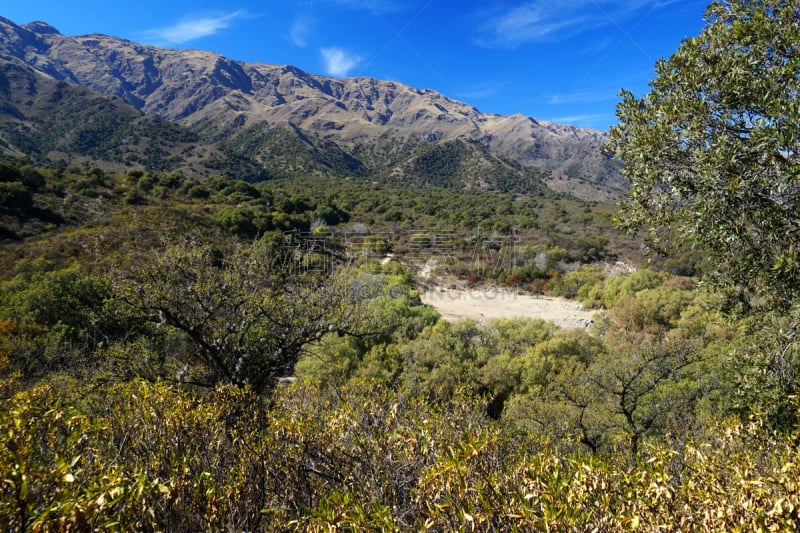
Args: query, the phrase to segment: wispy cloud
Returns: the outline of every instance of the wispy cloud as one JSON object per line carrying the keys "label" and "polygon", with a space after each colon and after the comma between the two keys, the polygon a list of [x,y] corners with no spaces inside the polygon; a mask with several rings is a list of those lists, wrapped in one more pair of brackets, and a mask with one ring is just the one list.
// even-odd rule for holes
{"label": "wispy cloud", "polygon": [[514,48],[529,42],[565,39],[588,30],[621,25],[639,11],[660,9],[678,0],[622,0],[618,1],[600,0],[574,0],[570,2],[555,2],[551,0],[530,0],[499,13],[492,14],[479,30],[477,43],[488,48]]}
{"label": "wispy cloud", "polygon": [[570,93],[560,93],[551,95],[548,101],[549,104],[554,105],[582,103],[591,103],[612,100],[616,98],[618,91],[601,89],[594,91],[586,91]]}
{"label": "wispy cloud", "polygon": [[603,114],[581,114],[566,116],[547,118],[546,120],[559,124],[569,124],[577,126],[602,130],[606,130],[610,126],[616,122],[614,115],[602,113]]}
{"label": "wispy cloud", "polygon": [[325,47],[321,49],[322,56],[325,66],[325,70],[327,74],[338,77],[343,77],[347,76],[349,72],[360,64],[363,59],[359,56],[351,53],[341,48],[335,47]]}
{"label": "wispy cloud", "polygon": [[310,37],[312,36],[316,27],[317,21],[313,15],[306,13],[299,15],[292,24],[289,35],[292,41],[296,46],[303,47],[308,46]]}
{"label": "wispy cloud", "polygon": [[235,20],[242,18],[247,14],[243,9],[228,13],[197,15],[187,17],[171,26],[153,29],[142,32],[143,39],[154,44],[173,45],[178,45],[202,38],[211,36],[230,27]]}
{"label": "wispy cloud", "polygon": [[488,98],[501,92],[508,84],[504,82],[502,83],[487,83],[474,85],[456,93],[457,97],[471,100],[474,99],[479,99]]}
{"label": "wispy cloud", "polygon": [[333,3],[346,8],[354,10],[367,10],[382,13],[386,13],[398,11],[404,9],[403,5],[400,1],[394,0],[335,0]]}
{"label": "wispy cloud", "polygon": [[400,11],[409,8],[407,0],[296,0],[298,4],[306,8],[324,5],[326,7],[333,6],[354,11],[370,11],[378,13],[387,13]]}

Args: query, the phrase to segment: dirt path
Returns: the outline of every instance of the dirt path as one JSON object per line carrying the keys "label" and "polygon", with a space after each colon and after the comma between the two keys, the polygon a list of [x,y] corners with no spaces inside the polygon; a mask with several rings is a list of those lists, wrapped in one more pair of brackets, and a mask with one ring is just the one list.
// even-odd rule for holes
{"label": "dirt path", "polygon": [[561,298],[533,296],[500,289],[457,289],[435,288],[422,293],[422,302],[432,306],[447,320],[455,320],[463,318],[470,318],[480,322],[493,318],[504,318],[521,317],[536,318],[552,321],[562,328],[586,328],[591,323],[594,311],[584,311],[579,303]]}

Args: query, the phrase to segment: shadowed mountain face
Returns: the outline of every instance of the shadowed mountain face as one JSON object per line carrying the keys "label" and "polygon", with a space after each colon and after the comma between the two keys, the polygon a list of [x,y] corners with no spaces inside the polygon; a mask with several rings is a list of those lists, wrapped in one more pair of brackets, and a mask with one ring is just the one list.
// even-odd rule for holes
{"label": "shadowed mountain face", "polygon": [[[125,102],[145,116],[157,116],[197,136],[207,154],[207,168],[224,173],[231,159],[243,164],[252,179],[296,172],[322,172],[423,185],[430,184],[525,192],[547,186],[592,199],[612,198],[626,189],[616,165],[600,152],[605,132],[546,122],[519,115],[490,115],[431,90],[420,90],[400,83],[369,78],[336,79],[307,73],[294,67],[238,62],[208,51],[163,49],[102,35],[67,37],[40,21],[22,27],[0,17],[0,61],[28,70],[41,84],[49,79],[87,88]],[[24,101],[9,107],[7,94],[1,119],[24,122]],[[6,151],[21,148],[5,138]],[[427,167],[433,167],[435,176],[425,176]],[[31,118],[41,114],[28,110]]]}

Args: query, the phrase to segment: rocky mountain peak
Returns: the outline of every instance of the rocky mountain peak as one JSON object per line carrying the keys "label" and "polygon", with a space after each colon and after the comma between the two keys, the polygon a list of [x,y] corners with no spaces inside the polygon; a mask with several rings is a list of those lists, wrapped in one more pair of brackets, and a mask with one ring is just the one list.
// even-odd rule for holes
{"label": "rocky mountain peak", "polygon": [[58,29],[42,21],[34,21],[22,27],[32,32],[43,35],[51,34],[52,35],[61,35]]}
{"label": "rocky mountain peak", "polygon": [[239,62],[209,51],[164,49],[99,34],[67,38],[43,21],[21,27],[0,18],[0,59],[31,68],[54,78],[120,98],[147,114],[154,114],[189,128],[199,128],[213,139],[236,138],[252,127],[288,128],[308,142],[324,143],[361,160],[361,164],[379,172],[393,172],[386,168],[397,156],[387,156],[386,149],[397,150],[397,143],[409,150],[420,143],[443,143],[459,140],[478,143],[494,155],[554,177],[553,186],[558,187],[559,180],[574,184],[576,180],[619,191],[625,186],[613,163],[601,154],[600,148],[606,137],[604,132],[551,123],[520,115],[484,114],[471,105],[450,98],[430,89],[419,89],[397,82],[365,77],[339,79],[308,73],[294,66]]}

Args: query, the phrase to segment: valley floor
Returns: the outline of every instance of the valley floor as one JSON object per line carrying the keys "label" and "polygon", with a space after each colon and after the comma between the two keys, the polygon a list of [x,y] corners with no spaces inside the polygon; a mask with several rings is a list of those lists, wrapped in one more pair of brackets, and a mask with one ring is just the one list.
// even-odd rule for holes
{"label": "valley floor", "polygon": [[521,317],[542,319],[553,322],[563,328],[584,328],[591,324],[595,311],[584,310],[580,303],[566,299],[544,296],[539,297],[512,290],[494,288],[456,289],[441,287],[435,287],[422,293],[422,302],[433,307],[446,319],[452,321],[465,318],[473,319],[479,323],[492,318],[506,318]]}

